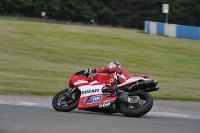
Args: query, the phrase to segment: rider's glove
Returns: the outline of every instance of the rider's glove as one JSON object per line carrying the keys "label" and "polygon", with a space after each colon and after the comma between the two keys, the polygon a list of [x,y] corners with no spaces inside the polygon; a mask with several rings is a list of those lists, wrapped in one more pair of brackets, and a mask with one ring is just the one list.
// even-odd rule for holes
{"label": "rider's glove", "polygon": [[89,75],[91,73],[95,73],[96,71],[96,69],[94,68],[87,68],[84,73],[84,74]]}

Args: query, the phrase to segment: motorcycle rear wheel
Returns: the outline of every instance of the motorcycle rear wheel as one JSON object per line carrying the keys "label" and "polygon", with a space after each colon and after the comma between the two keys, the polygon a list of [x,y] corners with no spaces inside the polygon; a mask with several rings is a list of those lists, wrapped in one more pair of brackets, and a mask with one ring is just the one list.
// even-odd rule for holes
{"label": "motorcycle rear wheel", "polygon": [[69,95],[68,91],[70,90],[68,89],[64,89],[66,90],[63,90],[56,94],[52,100],[52,105],[55,110],[64,112],[68,112],[74,110],[76,108],[77,108],[78,103],[80,98],[80,91],[76,91],[72,94]]}
{"label": "motorcycle rear wheel", "polygon": [[120,110],[122,114],[128,117],[140,117],[144,115],[150,111],[153,105],[153,100],[150,94],[147,93],[143,91],[137,91],[129,93],[129,96],[138,96],[140,97],[140,101],[136,103],[133,104],[125,102],[121,102],[120,105]]}

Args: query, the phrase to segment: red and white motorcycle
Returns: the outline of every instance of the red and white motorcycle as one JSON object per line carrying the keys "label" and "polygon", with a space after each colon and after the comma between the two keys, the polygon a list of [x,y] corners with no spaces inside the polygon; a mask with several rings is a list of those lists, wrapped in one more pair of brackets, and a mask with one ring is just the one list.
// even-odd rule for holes
{"label": "red and white motorcycle", "polygon": [[72,75],[69,82],[69,88],[61,91],[55,95],[52,101],[53,108],[58,111],[62,111],[67,112],[76,109],[96,112],[111,113],[121,113],[126,116],[131,117],[140,117],[144,115],[150,111],[153,105],[153,100],[151,96],[148,92],[156,91],[159,90],[158,84],[157,80],[149,78],[146,76],[135,74],[132,76],[124,69],[122,75],[115,73],[115,77],[118,78],[122,77],[122,78],[126,77],[125,82],[117,84],[118,90],[109,93],[107,92],[103,93],[102,91],[110,84],[105,84],[104,81],[108,80],[108,76],[101,74],[95,74],[93,77],[91,74],[87,75],[84,72],[86,71],[80,71]]}

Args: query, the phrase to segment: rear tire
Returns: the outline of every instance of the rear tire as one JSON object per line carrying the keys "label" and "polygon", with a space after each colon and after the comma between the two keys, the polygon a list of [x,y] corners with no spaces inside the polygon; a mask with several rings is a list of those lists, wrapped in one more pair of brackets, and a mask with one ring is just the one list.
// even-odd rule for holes
{"label": "rear tire", "polygon": [[[120,110],[122,114],[128,117],[140,117],[148,113],[151,109],[153,105],[153,100],[151,96],[147,93],[143,91],[137,91],[129,93],[129,95],[134,96],[138,96],[140,97],[140,101],[136,104],[132,104],[125,102],[121,102],[120,105]],[[145,103],[140,105],[140,103],[143,101],[145,101]],[[132,107],[132,108],[129,107],[133,106]]]}
{"label": "rear tire", "polygon": [[73,100],[72,98],[70,99],[69,97],[65,97],[62,101],[62,102],[66,103],[65,106],[60,104],[59,106],[59,101],[60,97],[65,96],[65,94],[67,94],[69,89],[66,89],[61,91],[55,95],[52,101],[52,105],[55,110],[59,111],[68,112],[73,110],[77,108],[80,97],[80,91],[76,91],[74,92],[75,97]]}

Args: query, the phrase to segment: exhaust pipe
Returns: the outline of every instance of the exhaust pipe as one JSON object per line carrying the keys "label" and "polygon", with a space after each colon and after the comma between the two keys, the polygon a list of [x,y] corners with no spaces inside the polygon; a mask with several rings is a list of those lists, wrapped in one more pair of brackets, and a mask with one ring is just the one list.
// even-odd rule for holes
{"label": "exhaust pipe", "polygon": [[130,92],[136,90],[141,90],[145,91],[148,90],[148,92],[153,91],[155,91],[159,89],[159,87],[157,87],[158,81],[156,80],[146,80],[142,81],[137,81],[136,83],[129,87],[128,92]]}
{"label": "exhaust pipe", "polygon": [[141,91],[149,92],[156,91],[160,90],[159,89],[159,87],[157,85],[156,87],[144,89],[145,90],[141,89]]}

